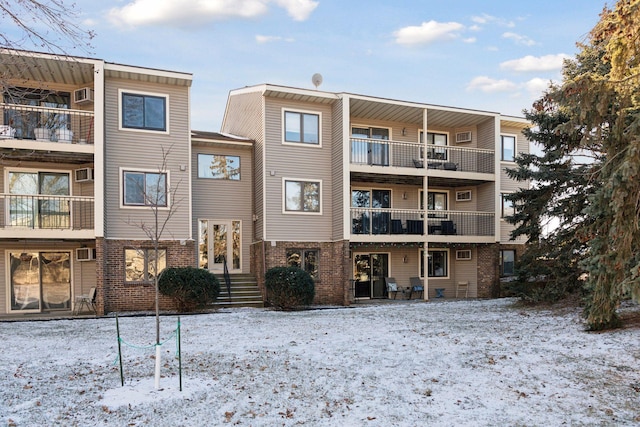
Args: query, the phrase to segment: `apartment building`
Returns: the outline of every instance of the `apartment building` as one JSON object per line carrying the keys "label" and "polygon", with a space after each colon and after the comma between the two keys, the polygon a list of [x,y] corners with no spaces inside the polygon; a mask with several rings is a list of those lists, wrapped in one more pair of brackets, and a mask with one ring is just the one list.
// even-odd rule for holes
{"label": "apartment building", "polygon": [[[118,64],[96,59],[0,50],[0,84],[4,96],[0,103],[0,163],[3,192],[0,231],[0,317],[75,312],[80,297],[95,289],[97,313],[152,310],[155,305],[155,273],[167,266],[197,266],[221,274],[254,278],[265,296],[263,273],[272,266],[298,265],[316,278],[316,304],[348,305],[367,298],[449,298],[459,296],[459,284],[466,284],[465,297],[495,296],[500,276],[510,274],[523,242],[509,241],[510,226],[501,218],[513,208],[502,198],[519,187],[505,175],[516,153],[529,151],[522,131],[528,124],[524,119],[485,112],[358,95],[263,84],[230,91],[220,133],[195,131],[189,126],[191,74]],[[417,280],[425,289],[421,293],[402,292]],[[400,289],[391,295],[384,279],[393,277]],[[161,297],[160,308],[172,308],[171,300]]]}
{"label": "apartment building", "polygon": [[[192,224],[191,177],[191,140],[189,96],[192,74],[115,64],[96,59],[60,56],[21,51],[1,50],[0,55],[0,83],[3,95],[0,105],[0,165],[3,190],[0,217],[0,297],[0,316],[72,311],[76,297],[96,288],[97,314],[116,311],[153,309],[155,295],[153,281],[157,257],[159,269],[167,265],[195,265],[195,251]],[[162,298],[161,303],[165,308],[170,302]]]}
{"label": "apartment building", "polygon": [[417,298],[486,297],[497,295],[500,276],[512,274],[515,259],[523,247],[523,241],[510,241],[509,234],[512,227],[502,219],[513,209],[503,196],[522,185],[509,179],[505,172],[518,152],[528,152],[529,144],[521,132],[528,124],[524,119],[491,112],[448,107],[344,93],[335,93],[265,84],[230,91],[221,131],[250,138],[254,141],[254,239],[250,252],[252,269],[261,284],[265,269],[279,265],[298,265],[311,273],[316,281],[316,304],[349,304],[362,299],[390,297],[385,278],[393,277],[402,291],[418,280],[425,290]]}

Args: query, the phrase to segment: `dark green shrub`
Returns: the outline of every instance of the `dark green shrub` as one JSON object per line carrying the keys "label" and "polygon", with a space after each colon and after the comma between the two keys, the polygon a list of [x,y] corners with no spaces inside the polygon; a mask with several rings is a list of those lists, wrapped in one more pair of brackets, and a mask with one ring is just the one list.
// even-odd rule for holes
{"label": "dark green shrub", "polygon": [[267,290],[268,300],[271,305],[282,310],[291,310],[297,308],[311,305],[315,295],[315,287],[314,282],[309,273],[297,267],[275,267],[268,270],[265,275],[265,285]]}
{"label": "dark green shrub", "polygon": [[178,310],[182,312],[192,311],[199,308],[203,308],[217,299],[220,292],[220,285],[218,280],[212,273],[207,270],[191,267],[169,267],[164,270],[161,275],[159,281],[159,290],[161,294],[171,297],[174,301]]}

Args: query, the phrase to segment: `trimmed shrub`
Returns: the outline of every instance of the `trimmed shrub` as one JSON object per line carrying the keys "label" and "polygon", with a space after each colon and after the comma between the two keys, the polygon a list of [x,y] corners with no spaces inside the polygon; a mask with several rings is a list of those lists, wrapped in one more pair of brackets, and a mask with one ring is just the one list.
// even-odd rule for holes
{"label": "trimmed shrub", "polygon": [[164,270],[161,275],[159,281],[159,290],[161,294],[171,297],[174,301],[179,312],[186,312],[206,307],[217,299],[220,292],[220,285],[216,276],[207,270],[193,267],[169,267]]}
{"label": "trimmed shrub", "polygon": [[268,270],[265,275],[265,285],[267,290],[268,300],[271,305],[281,310],[290,310],[311,305],[315,295],[315,287],[314,282],[309,273],[297,267],[275,267]]}

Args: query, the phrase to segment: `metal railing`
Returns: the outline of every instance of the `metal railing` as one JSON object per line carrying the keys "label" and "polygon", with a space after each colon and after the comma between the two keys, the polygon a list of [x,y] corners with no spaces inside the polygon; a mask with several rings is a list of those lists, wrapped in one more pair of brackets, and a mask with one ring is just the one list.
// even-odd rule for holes
{"label": "metal railing", "polygon": [[387,166],[438,169],[454,171],[484,173],[493,174],[495,170],[495,154],[493,150],[446,146],[424,145],[426,144],[357,138],[350,138],[350,164],[360,164],[378,166]]}
{"label": "metal railing", "polygon": [[0,139],[21,139],[63,143],[94,144],[94,112],[90,111],[12,104],[0,103]]}
{"label": "metal railing", "polygon": [[[361,235],[403,234],[418,235],[425,235],[425,232],[430,235],[484,236],[493,236],[495,232],[495,214],[491,212],[478,212],[431,210],[426,211],[420,210],[388,209],[382,208],[351,208],[351,233]],[[427,218],[425,229],[425,214]]]}
{"label": "metal railing", "polygon": [[94,228],[94,197],[70,196],[22,195],[8,194],[1,194],[3,210],[0,214],[0,228],[57,229],[84,230],[90,230]]}

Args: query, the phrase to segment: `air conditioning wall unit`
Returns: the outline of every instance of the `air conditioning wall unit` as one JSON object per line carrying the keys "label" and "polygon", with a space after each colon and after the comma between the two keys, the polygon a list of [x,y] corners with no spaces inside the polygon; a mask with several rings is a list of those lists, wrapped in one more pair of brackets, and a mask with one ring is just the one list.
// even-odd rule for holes
{"label": "air conditioning wall unit", "polygon": [[80,103],[93,102],[94,98],[94,91],[93,89],[89,87],[84,87],[86,88],[81,88],[74,91],[74,102],[76,103]]}
{"label": "air conditioning wall unit", "polygon": [[75,170],[75,181],[78,182],[82,182],[93,181],[94,179],[94,169],[92,168],[81,168],[83,169],[79,169]]}
{"label": "air conditioning wall unit", "polygon": [[88,248],[84,247],[86,248],[77,248],[76,251],[76,259],[79,261],[90,261],[95,259],[96,255],[96,249],[94,248]]}
{"label": "air conditioning wall unit", "polygon": [[471,142],[472,140],[472,132],[470,131],[466,131],[464,132],[457,132],[456,135],[456,143],[462,143]]}

